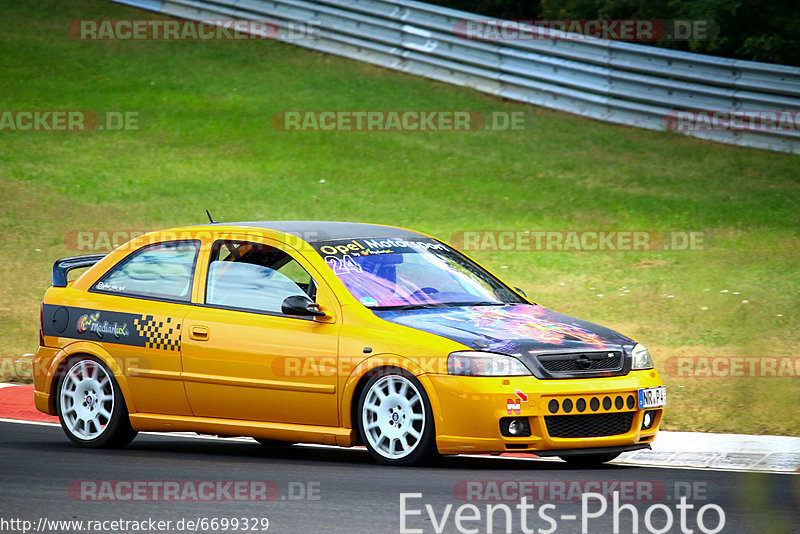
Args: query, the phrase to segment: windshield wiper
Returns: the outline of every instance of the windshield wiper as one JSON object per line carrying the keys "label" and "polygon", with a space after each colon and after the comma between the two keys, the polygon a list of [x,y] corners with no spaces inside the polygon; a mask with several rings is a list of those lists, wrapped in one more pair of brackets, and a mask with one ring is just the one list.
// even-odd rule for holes
{"label": "windshield wiper", "polygon": [[376,311],[391,311],[404,310],[427,309],[459,307],[478,306],[503,306],[507,304],[503,302],[485,301],[479,301],[475,302],[451,302],[429,303],[412,304],[389,306],[377,306],[369,307],[369,309]]}
{"label": "windshield wiper", "polygon": [[454,303],[450,305],[457,306],[465,306],[463,307],[472,306],[503,306],[508,304],[504,302],[488,301],[479,301],[477,302]]}
{"label": "windshield wiper", "polygon": [[386,311],[403,310],[426,309],[439,308],[452,306],[448,303],[421,303],[419,304],[391,305],[389,306],[373,306],[368,308],[375,311]]}

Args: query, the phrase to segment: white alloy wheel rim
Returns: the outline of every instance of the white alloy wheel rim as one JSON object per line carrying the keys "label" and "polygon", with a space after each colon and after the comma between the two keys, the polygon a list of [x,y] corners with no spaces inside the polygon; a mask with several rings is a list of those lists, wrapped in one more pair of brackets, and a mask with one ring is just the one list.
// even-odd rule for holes
{"label": "white alloy wheel rim", "polygon": [[114,392],[111,380],[105,369],[95,361],[86,359],[77,363],[70,368],[62,382],[59,399],[63,422],[70,433],[77,438],[83,440],[91,440],[100,436],[105,430],[110,422],[114,406]]}
{"label": "white alloy wheel rim", "polygon": [[409,455],[418,447],[425,429],[426,420],[423,400],[419,391],[411,381],[401,375],[388,375],[375,382],[367,392],[362,411],[362,423],[365,436],[373,450],[387,459],[400,459]]}

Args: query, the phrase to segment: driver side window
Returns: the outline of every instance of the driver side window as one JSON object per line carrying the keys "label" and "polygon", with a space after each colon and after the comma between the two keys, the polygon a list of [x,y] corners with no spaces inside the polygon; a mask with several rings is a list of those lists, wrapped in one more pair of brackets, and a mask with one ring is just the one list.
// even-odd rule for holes
{"label": "driver side window", "polygon": [[222,307],[276,314],[282,314],[281,308],[284,300],[290,296],[304,295],[314,300],[316,296],[316,284],[308,272],[294,259],[282,250],[264,244],[241,241],[222,240],[216,242],[212,249],[206,285],[206,304]]}

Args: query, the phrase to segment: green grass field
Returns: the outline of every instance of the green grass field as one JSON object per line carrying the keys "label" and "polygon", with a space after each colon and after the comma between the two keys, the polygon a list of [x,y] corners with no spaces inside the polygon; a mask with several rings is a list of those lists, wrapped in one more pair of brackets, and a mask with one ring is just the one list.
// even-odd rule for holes
{"label": "green grass field", "polygon": [[[799,378],[682,378],[662,371],[668,358],[679,356],[799,356],[800,305],[800,157],[718,144],[663,133],[616,126],[520,104],[280,43],[264,41],[171,42],[75,41],[65,32],[70,19],[132,19],[158,16],[99,0],[19,2],[0,0],[3,16],[0,20],[0,110],[138,111],[140,126],[136,131],[71,133],[0,132],[1,276],[0,328],[3,356],[14,358],[37,349],[38,304],[48,285],[53,260],[78,253],[65,245],[65,235],[80,230],[152,229],[204,222],[206,207],[220,220],[324,219],[382,223],[410,227],[445,239],[462,230],[641,230],[705,232],[705,250],[689,252],[476,252],[471,255],[547,307],[618,329],[649,345],[670,391],[664,429],[800,435]],[[518,110],[527,114],[525,131],[433,132],[287,132],[275,130],[269,120],[278,110]]]}

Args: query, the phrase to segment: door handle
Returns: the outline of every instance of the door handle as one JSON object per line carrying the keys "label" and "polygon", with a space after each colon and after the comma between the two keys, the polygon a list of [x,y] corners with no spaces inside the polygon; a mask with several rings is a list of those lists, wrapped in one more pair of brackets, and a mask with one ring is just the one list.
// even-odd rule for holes
{"label": "door handle", "polygon": [[193,340],[200,341],[207,341],[209,338],[209,329],[204,326],[191,326],[189,333],[189,338]]}

